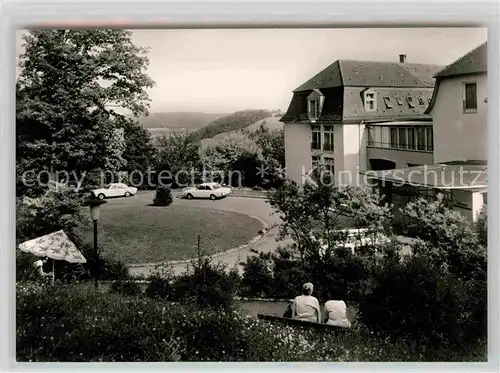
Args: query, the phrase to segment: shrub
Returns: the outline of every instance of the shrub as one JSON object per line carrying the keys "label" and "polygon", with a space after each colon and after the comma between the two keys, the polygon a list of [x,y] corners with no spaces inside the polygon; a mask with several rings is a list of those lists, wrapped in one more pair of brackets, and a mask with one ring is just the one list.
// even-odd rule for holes
{"label": "shrub", "polygon": [[434,348],[430,349],[419,348],[402,340],[395,343],[379,337],[362,327],[336,333],[326,332],[274,324],[247,317],[234,310],[229,312],[209,309],[200,310],[190,304],[185,306],[161,300],[154,300],[143,297],[125,297],[116,293],[112,294],[95,291],[91,286],[75,285],[59,286],[17,285],[17,361],[72,361],[76,362],[123,361],[145,362],[162,361],[413,361],[432,360],[436,361],[453,360],[459,361],[470,360],[485,361],[486,351],[484,342],[466,344],[459,349]]}
{"label": "shrub", "polygon": [[160,186],[156,189],[156,193],[154,198],[153,203],[156,206],[169,206],[173,201],[173,199],[170,188],[166,186]]}
{"label": "shrub", "polygon": [[142,290],[139,284],[138,284],[134,281],[116,281],[112,283],[110,288],[110,292],[114,293],[118,293],[124,295],[132,296],[136,296],[140,294],[142,294]]}
{"label": "shrub", "polygon": [[269,258],[266,262],[261,256],[249,256],[243,264],[243,273],[241,283],[242,287],[241,291],[243,295],[250,296],[270,297],[274,292],[274,287],[276,284],[273,278],[273,272],[271,268],[269,268]]}
{"label": "shrub", "polygon": [[[432,258],[420,256],[406,258],[401,262],[394,262],[382,267],[376,275],[373,291],[362,298],[359,304],[359,309],[362,322],[374,331],[393,338],[401,338],[414,341],[419,345],[436,346],[460,346],[485,337],[485,330],[478,326],[486,325],[483,318],[487,309],[479,310],[485,305],[477,307],[476,303],[486,299],[486,291],[480,291],[479,283],[471,282],[467,283],[451,274],[445,266],[437,266]],[[474,287],[476,292],[470,293]]]}
{"label": "shrub", "polygon": [[199,308],[232,309],[234,298],[237,292],[239,285],[239,275],[233,270],[228,273],[225,266],[221,264],[213,264],[206,257],[200,264],[193,267],[192,271],[184,274],[176,278],[171,285],[172,292],[169,299],[180,301],[196,303]]}
{"label": "shrub", "polygon": [[475,225],[476,231],[478,235],[479,243],[484,246],[487,247],[488,242],[488,236],[487,215],[487,205],[485,204],[481,210],[477,218]]}

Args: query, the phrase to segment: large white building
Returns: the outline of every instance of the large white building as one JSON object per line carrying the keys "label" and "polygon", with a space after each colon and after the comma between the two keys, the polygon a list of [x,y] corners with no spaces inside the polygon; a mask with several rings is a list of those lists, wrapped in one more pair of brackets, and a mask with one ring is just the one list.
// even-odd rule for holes
{"label": "large white building", "polygon": [[280,119],[284,122],[285,142],[285,154],[288,177],[300,184],[304,183],[309,172],[316,166],[321,164],[334,173],[336,181],[340,183],[353,183],[359,176],[361,171],[372,169],[385,169],[418,164],[432,163],[433,145],[432,118],[425,112],[431,100],[434,84],[433,75],[440,70],[440,66],[406,63],[406,55],[401,55],[399,62],[375,62],[339,60],[335,62],[296,89],[286,114]]}
{"label": "large white building", "polygon": [[459,212],[470,220],[474,220],[487,200],[487,72],[487,44],[484,43],[446,67],[435,75],[436,83],[431,102],[425,113],[432,116],[434,141],[433,162],[424,166],[398,168],[388,171],[377,172],[376,178],[382,183],[384,192],[396,206],[401,206],[421,194],[433,197],[440,193],[445,195],[451,208]]}
{"label": "large white building", "polygon": [[288,109],[283,118],[285,134],[285,154],[288,177],[301,185],[306,181],[311,170],[318,165],[332,172],[337,183],[358,183],[369,175],[370,180],[377,180],[389,202],[393,202],[397,208],[419,196],[435,197],[437,193],[445,194],[451,206],[473,220],[486,199],[486,80],[486,43],[446,67],[406,63],[406,55],[400,55],[399,63],[388,63],[338,60],[296,89]]}

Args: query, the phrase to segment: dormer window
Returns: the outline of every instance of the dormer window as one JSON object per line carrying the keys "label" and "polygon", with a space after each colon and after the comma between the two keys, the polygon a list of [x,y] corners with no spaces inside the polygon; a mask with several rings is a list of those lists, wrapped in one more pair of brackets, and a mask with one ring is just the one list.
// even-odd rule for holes
{"label": "dormer window", "polygon": [[415,106],[414,101],[413,103],[413,98],[411,96],[407,96],[407,102],[410,108],[414,108]]}
{"label": "dormer window", "polygon": [[309,100],[309,108],[308,110],[310,119],[317,119],[319,116],[319,100],[315,99],[313,100]]}
{"label": "dormer window", "polygon": [[377,110],[376,103],[376,95],[374,91],[372,90],[368,90],[364,92],[364,103],[365,111],[375,111]]}
{"label": "dormer window", "polygon": [[421,97],[419,97],[418,100],[419,100],[419,104],[421,105],[425,105],[425,102],[423,98]]}
{"label": "dormer window", "polygon": [[398,97],[397,99],[396,97],[397,104],[400,106],[404,105],[403,104],[403,100],[402,99]]}
{"label": "dormer window", "polygon": [[390,109],[391,108],[393,107],[391,100],[392,99],[388,96],[387,96],[385,97],[384,98],[384,102],[386,106],[386,108]]}
{"label": "dormer window", "polygon": [[322,92],[318,89],[314,89],[308,96],[307,99],[308,105],[308,109],[307,107],[309,119],[313,122],[320,117],[322,108],[324,101],[324,96]]}

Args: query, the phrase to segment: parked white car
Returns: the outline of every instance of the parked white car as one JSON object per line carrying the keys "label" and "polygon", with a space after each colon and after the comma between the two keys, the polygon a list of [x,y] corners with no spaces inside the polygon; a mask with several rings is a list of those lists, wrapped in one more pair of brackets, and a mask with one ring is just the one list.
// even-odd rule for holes
{"label": "parked white car", "polygon": [[129,197],[137,193],[137,188],[128,186],[122,183],[111,183],[104,188],[93,190],[92,189],[92,193],[96,198],[101,199],[113,197],[121,197],[119,196]]}
{"label": "parked white car", "polygon": [[182,196],[188,199],[199,198],[209,198],[212,200],[216,200],[216,199],[225,197],[232,192],[231,188],[224,187],[217,183],[212,182],[210,183],[201,183],[198,187],[190,188],[185,189],[182,193]]}

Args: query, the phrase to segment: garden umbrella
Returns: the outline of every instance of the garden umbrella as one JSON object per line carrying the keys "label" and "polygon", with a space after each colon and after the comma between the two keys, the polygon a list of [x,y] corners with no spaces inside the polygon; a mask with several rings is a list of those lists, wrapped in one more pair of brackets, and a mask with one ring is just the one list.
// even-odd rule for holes
{"label": "garden umbrella", "polygon": [[[86,259],[71,240],[67,236],[63,230],[58,231],[24,242],[19,245],[19,249],[23,251],[39,257],[48,257],[55,260],[64,260],[70,263],[86,263]],[[54,260],[52,265],[52,280],[54,283]]]}

